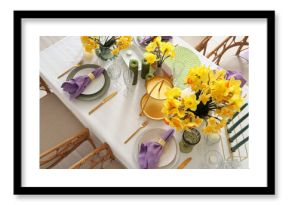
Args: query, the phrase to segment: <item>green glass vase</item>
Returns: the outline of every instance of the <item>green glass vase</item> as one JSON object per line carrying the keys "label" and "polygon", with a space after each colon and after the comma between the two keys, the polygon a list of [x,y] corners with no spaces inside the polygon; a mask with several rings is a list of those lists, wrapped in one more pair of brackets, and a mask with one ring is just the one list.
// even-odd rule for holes
{"label": "green glass vase", "polygon": [[193,129],[187,131],[187,130],[183,132],[182,138],[179,144],[180,150],[183,153],[187,153],[191,152],[194,146],[200,142],[201,136],[200,132],[197,129],[193,128]]}

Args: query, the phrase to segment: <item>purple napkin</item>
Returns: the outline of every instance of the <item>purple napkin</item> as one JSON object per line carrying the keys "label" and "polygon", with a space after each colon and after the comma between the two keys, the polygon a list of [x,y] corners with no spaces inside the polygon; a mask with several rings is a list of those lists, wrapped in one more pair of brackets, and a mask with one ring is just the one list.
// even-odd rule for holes
{"label": "purple napkin", "polygon": [[243,78],[242,74],[237,71],[233,71],[227,70],[226,72],[226,76],[225,76],[227,80],[233,77],[234,77],[235,80],[240,80],[241,82],[241,86],[239,87],[243,87],[246,82],[247,81]]}
{"label": "purple napkin", "polygon": [[[149,141],[141,144],[139,155],[139,164],[140,168],[145,169],[149,169],[156,168],[159,161],[162,153],[163,151],[163,146],[157,142],[153,141]],[[173,135],[174,131],[174,129],[170,129],[164,133],[160,138],[164,140],[165,142],[169,140]]]}
{"label": "purple napkin", "polygon": [[[152,40],[152,37],[150,36],[145,36],[139,43],[144,46],[148,45]],[[168,41],[172,39],[174,37],[170,36],[161,36],[161,41]]]}
{"label": "purple napkin", "polygon": [[[233,77],[234,77],[235,80],[240,80],[241,82],[240,88],[241,87],[243,87],[246,82],[247,82],[245,78],[244,78],[240,72],[236,71],[234,71],[226,70],[225,78],[228,80]],[[222,67],[218,66],[218,69],[222,69]]]}
{"label": "purple napkin", "polygon": [[[62,87],[64,91],[68,92],[70,94],[70,98],[71,100],[79,96],[85,89],[91,81],[90,77],[87,75],[83,76],[79,76],[63,83],[61,87]],[[95,77],[96,78],[102,74],[104,70],[104,69],[100,67],[93,70],[92,73]]]}

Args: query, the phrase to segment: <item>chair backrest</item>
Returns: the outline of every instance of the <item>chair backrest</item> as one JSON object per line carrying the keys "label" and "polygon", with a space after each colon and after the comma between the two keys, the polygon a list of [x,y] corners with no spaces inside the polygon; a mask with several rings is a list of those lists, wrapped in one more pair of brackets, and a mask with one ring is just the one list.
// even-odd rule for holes
{"label": "chair backrest", "polygon": [[213,37],[211,36],[205,36],[200,43],[196,46],[195,47],[196,50],[200,52],[204,51],[203,52],[203,55],[207,54],[206,53],[207,47],[209,40]]}
{"label": "chair backrest", "polygon": [[89,130],[86,128],[83,130],[75,136],[68,139],[62,142],[48,150],[40,154],[40,168],[48,168],[46,169],[52,168],[63,159],[67,156],[86,140],[88,140],[94,149],[96,148],[92,140],[89,136]]}
{"label": "chair backrest", "polygon": [[240,41],[237,41],[237,37],[235,36],[228,36],[216,47],[206,56],[207,58],[212,59],[212,61],[218,65],[220,64],[221,59],[225,52],[232,48],[237,47],[237,51],[236,51],[235,55],[238,56],[242,50],[247,49],[249,44],[248,41],[248,36],[244,36]]}
{"label": "chair backrest", "polygon": [[82,159],[71,166],[70,169],[92,169],[99,165],[101,165],[101,169],[103,164],[103,163],[109,159],[114,160],[115,158],[108,144],[104,143],[95,149],[90,153]]}

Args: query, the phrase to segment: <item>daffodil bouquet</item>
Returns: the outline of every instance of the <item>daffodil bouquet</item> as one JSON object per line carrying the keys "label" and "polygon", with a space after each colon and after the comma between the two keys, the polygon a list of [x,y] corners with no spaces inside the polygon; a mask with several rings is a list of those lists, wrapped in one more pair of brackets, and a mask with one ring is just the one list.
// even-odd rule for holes
{"label": "daffodil bouquet", "polygon": [[202,66],[191,68],[185,79],[185,83],[189,87],[182,91],[180,88],[176,87],[169,89],[166,93],[167,98],[163,106],[162,111],[165,115],[164,122],[175,128],[178,130],[185,130],[198,127],[205,122],[205,126],[203,128],[203,133],[215,133],[219,132],[221,128],[225,126],[227,121],[232,118],[235,113],[240,111],[240,108],[244,100],[242,96],[241,80],[236,80],[233,76],[229,79],[227,78],[225,69],[219,69],[214,71],[209,68],[211,67]]}
{"label": "daffodil bouquet", "polygon": [[160,36],[156,36],[158,37],[153,38],[152,42],[149,43],[146,47],[146,51],[144,55],[145,60],[150,64],[156,64],[157,67],[160,68],[165,60],[170,57],[173,58],[175,57],[175,46],[173,45],[169,42],[165,42],[161,41],[161,37]]}
{"label": "daffodil bouquet", "polygon": [[131,43],[132,39],[132,36],[81,36],[81,40],[84,47],[87,52],[92,52],[90,51],[95,50],[97,55],[103,59],[104,60],[106,60],[111,57],[116,56],[118,55],[120,51],[129,47]]}

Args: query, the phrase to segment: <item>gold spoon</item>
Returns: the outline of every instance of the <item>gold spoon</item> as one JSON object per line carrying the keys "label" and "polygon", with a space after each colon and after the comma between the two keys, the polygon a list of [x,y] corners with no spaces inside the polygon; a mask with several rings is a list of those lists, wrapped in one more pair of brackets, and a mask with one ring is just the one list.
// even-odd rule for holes
{"label": "gold spoon", "polygon": [[144,121],[138,129],[132,134],[130,136],[124,143],[125,144],[133,138],[134,135],[135,137],[135,134],[141,130],[143,128],[147,126],[149,122],[148,121]]}

